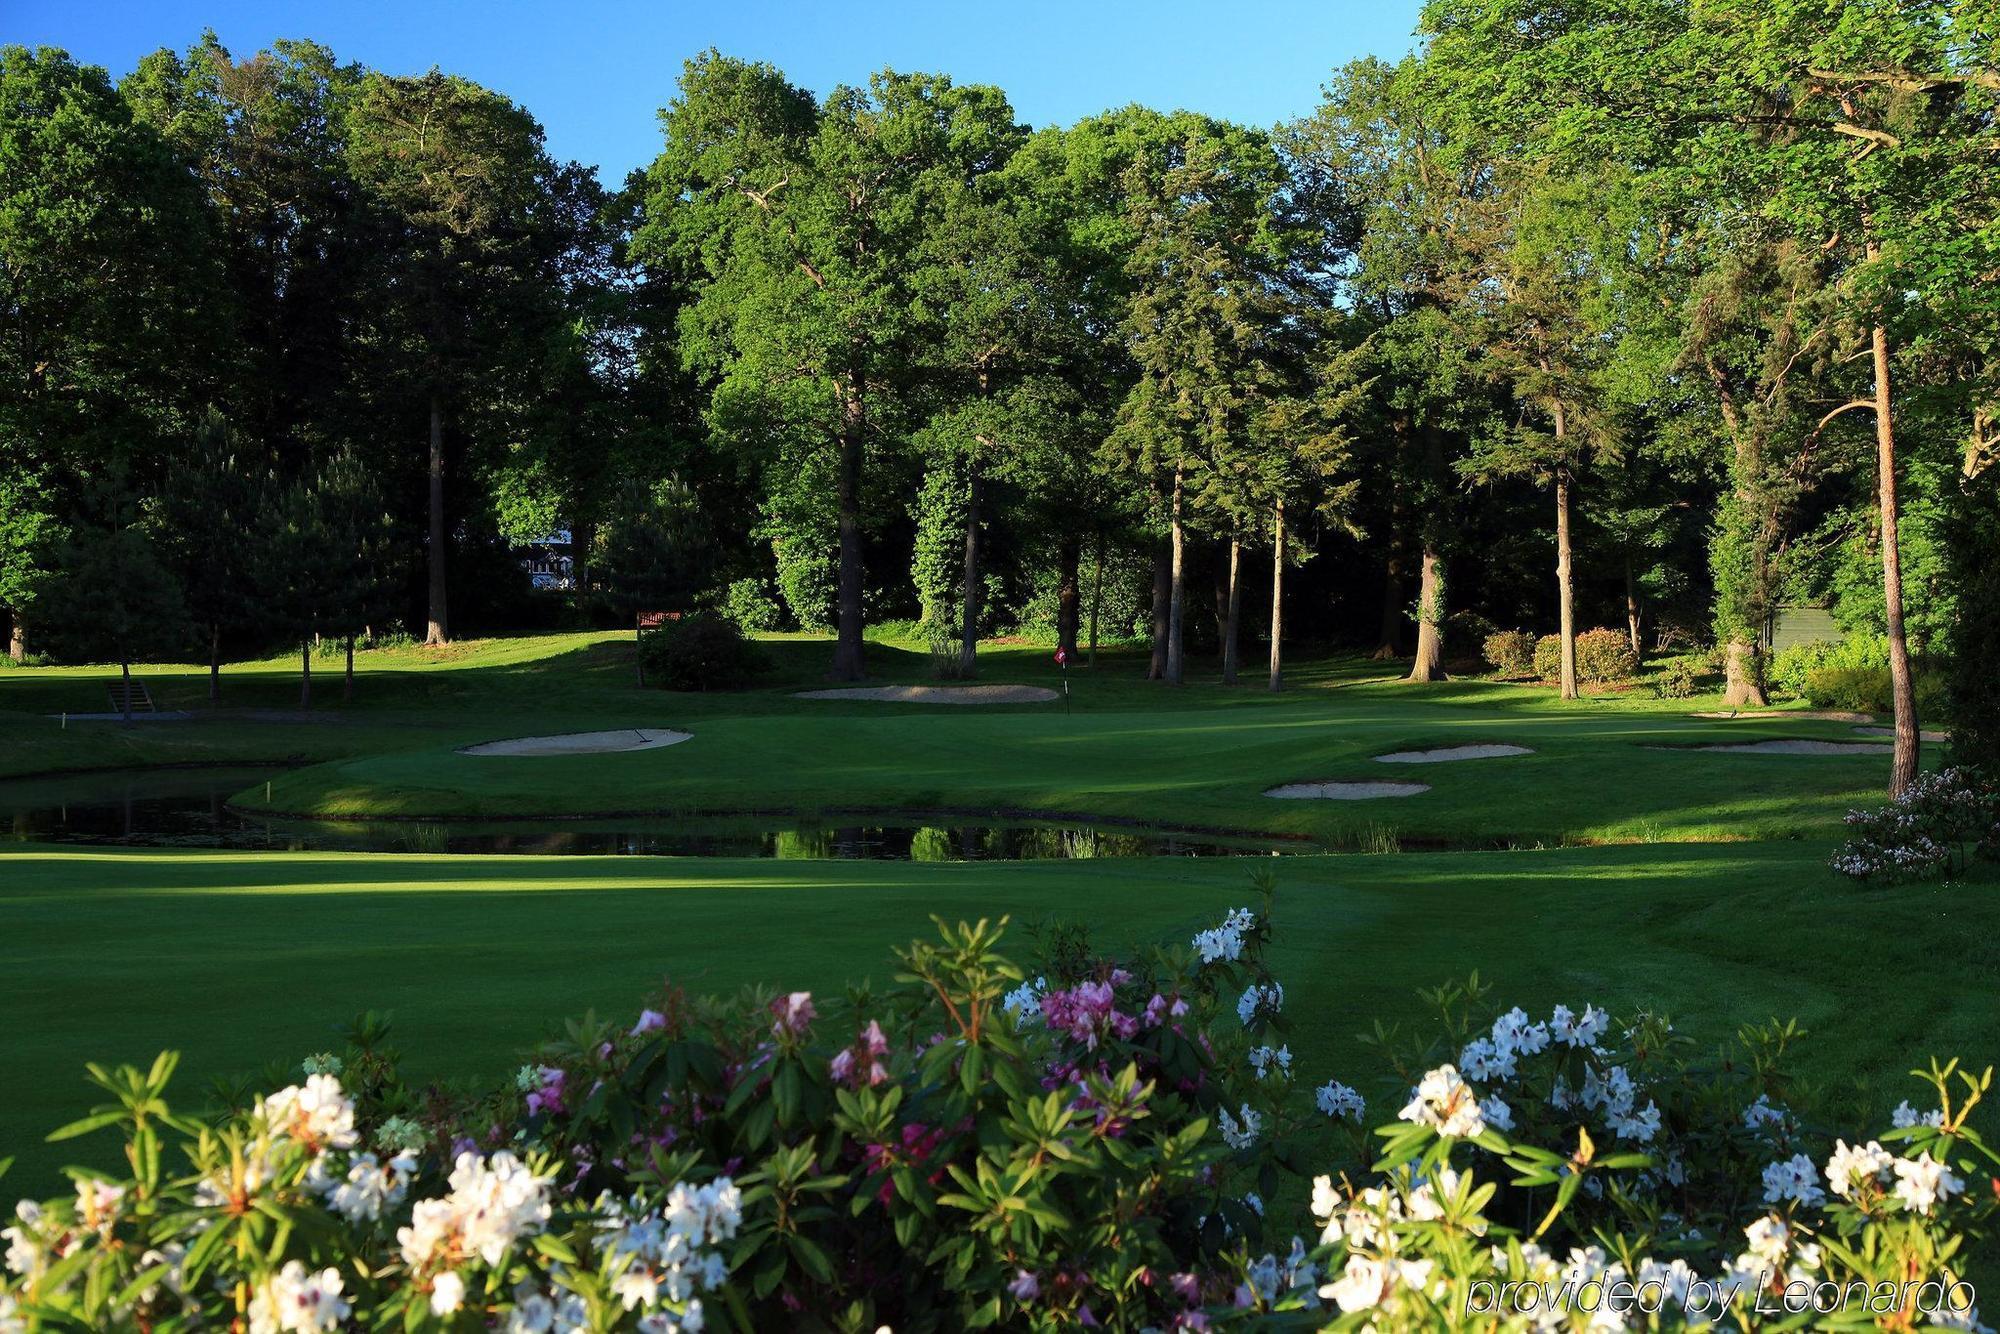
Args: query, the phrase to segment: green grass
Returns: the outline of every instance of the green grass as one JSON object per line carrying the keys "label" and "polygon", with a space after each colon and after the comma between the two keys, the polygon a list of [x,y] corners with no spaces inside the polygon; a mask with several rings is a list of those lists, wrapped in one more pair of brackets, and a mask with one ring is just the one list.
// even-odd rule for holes
{"label": "green grass", "polygon": [[[814,640],[773,643],[780,671],[765,689],[698,695],[639,690],[632,682],[629,643],[612,635],[565,635],[363,655],[356,702],[312,723],[258,720],[230,712],[191,723],[73,724],[67,733],[41,714],[100,699],[105,671],[0,672],[0,774],[119,764],[261,759],[322,762],[276,781],[267,806],[273,812],[344,818],[706,813],[871,808],[1064,813],[1159,824],[1303,834],[1348,847],[1387,835],[1456,844],[1757,839],[1831,835],[1845,810],[1873,798],[1886,779],[1887,755],[1796,757],[1710,754],[1671,747],[1776,736],[1856,740],[1847,724],[1777,719],[1697,720],[1692,712],[1711,701],[1659,701],[1636,691],[1563,704],[1546,688],[1471,682],[1417,688],[1383,678],[1381,665],[1347,658],[1300,663],[1285,694],[1199,683],[1176,691],[1142,679],[1139,653],[1110,654],[1099,671],[1073,671],[1073,710],[1049,704],[973,708],[797,700],[792,692],[816,682],[827,648]],[[533,733],[644,725],[684,726],[694,739],[669,749],[610,756],[501,758],[460,755],[466,743]],[[1269,786],[1295,780],[1410,778],[1433,786],[1420,797],[1365,803],[1277,802],[1260,795]],[[1533,756],[1421,767],[1375,764],[1384,751],[1491,741],[1532,746]],[[292,662],[233,668],[227,685],[232,706],[279,708],[295,696]],[[1060,684],[1044,647],[984,651],[982,680]],[[881,680],[924,681],[928,658],[902,645],[872,644],[871,670]],[[198,669],[145,671],[166,706],[199,705],[206,683]],[[262,786],[239,804],[266,809]],[[325,681],[321,695],[338,701],[338,680]]]}
{"label": "green grass", "polygon": [[[1932,1052],[1994,1060],[2000,914],[1991,867],[1958,885],[1869,890],[1824,869],[1842,811],[1880,798],[1887,756],[1734,756],[1655,748],[1778,735],[1854,739],[1846,724],[1786,719],[1698,720],[1715,700],[1659,701],[1638,690],[1563,704],[1547,689],[1471,681],[1412,688],[1358,658],[1301,658],[1287,692],[1146,683],[1140,653],[1108,653],[1098,671],[1073,670],[1074,707],[945,708],[795,700],[824,670],[824,641],[775,641],[776,675],[759,690],[682,696],[637,689],[622,636],[575,634],[363,653],[351,705],[330,670],[300,719],[294,661],[231,666],[222,709],[186,723],[59,723],[44,714],[101,708],[111,668],[0,670],[0,778],[140,765],[283,761],[302,766],[272,782],[272,809],[354,817],[901,809],[1064,813],[1153,824],[1294,833],[1367,850],[1425,841],[1516,850],[1303,857],[1271,862],[1282,886],[1276,966],[1287,985],[1303,1074],[1386,1093],[1356,1035],[1377,1020],[1414,1021],[1414,989],[1478,969],[1505,1003],[1661,1007],[1709,1042],[1770,1016],[1798,1016],[1813,1032],[1802,1061],[1837,1103],[1876,1113],[1915,1091],[1902,1074]],[[164,1046],[187,1053],[185,1082],[249,1072],[337,1044],[332,1027],[366,1008],[393,1009],[410,1068],[422,1077],[496,1076],[562,1017],[587,1009],[629,1015],[664,974],[705,990],[758,982],[825,991],[866,976],[887,980],[889,947],[928,930],[927,916],[1074,917],[1108,946],[1182,938],[1247,898],[1252,861],[1160,859],[965,865],[59,849],[19,844],[0,852],[0,1001],[13,1026],[0,1060],[0,1152],[18,1152],[34,1189],[60,1159],[38,1136],[90,1102],[82,1060],[144,1060]],[[637,725],[681,725],[695,738],[664,750],[585,758],[473,759],[457,747],[499,737]],[[1277,802],[1260,794],[1278,781],[1411,778],[1434,786],[1415,799],[1358,803]],[[1530,757],[1404,768],[1374,763],[1382,751],[1486,741],[1533,746]],[[1045,646],[983,650],[982,680],[1060,684]],[[201,668],[143,668],[162,708],[206,708]],[[870,644],[877,680],[923,682],[929,657],[906,644]],[[74,778],[33,780],[44,792],[78,791]]]}
{"label": "green grass", "polygon": [[[184,1050],[186,1085],[339,1045],[332,1028],[365,1008],[393,1008],[408,1068],[421,1078],[499,1074],[568,1013],[631,1014],[663,975],[708,991],[759,982],[828,992],[866,977],[887,982],[890,947],[929,930],[929,914],[1088,921],[1104,946],[1183,938],[1249,897],[1250,861],[1180,859],[947,865],[614,858],[507,858],[74,850],[28,846],[0,856],[0,1002],[13,1030],[0,1055],[0,1137],[38,1184],[66,1153],[38,1145],[39,1134],[89,1105],[82,1060],[143,1060],[165,1046]],[[1797,1015],[1812,1032],[1801,1063],[1841,1101],[1878,1112],[1917,1090],[1900,1075],[1931,1052],[1993,1058],[1994,989],[2000,970],[2000,880],[1878,891],[1854,887],[1825,871],[1820,847],[1770,844],[1295,858],[1280,861],[1275,966],[1287,987],[1302,1075],[1351,1081],[1379,1100],[1382,1068],[1353,1038],[1377,1018],[1415,1020],[1414,989],[1478,969],[1501,1001],[1545,1009],[1557,1001],[1666,1009],[1686,1030],[1719,1042],[1745,1021]]]}

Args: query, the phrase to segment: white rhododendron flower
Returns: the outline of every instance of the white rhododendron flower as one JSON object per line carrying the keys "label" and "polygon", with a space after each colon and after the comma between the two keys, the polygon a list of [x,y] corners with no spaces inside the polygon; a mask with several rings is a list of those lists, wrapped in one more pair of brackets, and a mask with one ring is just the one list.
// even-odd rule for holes
{"label": "white rhododendron flower", "polygon": [[1852,1199],[1857,1186],[1864,1185],[1878,1187],[1887,1177],[1896,1159],[1877,1142],[1872,1140],[1861,1146],[1850,1146],[1843,1140],[1837,1140],[1835,1150],[1826,1163],[1827,1188],[1837,1197]]}
{"label": "white rhododendron flower", "polygon": [[1038,977],[1031,981],[1025,981],[1003,998],[1003,1007],[1014,1019],[1017,1027],[1025,1025],[1040,1013],[1041,1000],[1048,988],[1046,977]]}
{"label": "white rhododendron flower", "polygon": [[1239,1106],[1239,1116],[1232,1116],[1227,1107],[1219,1111],[1219,1130],[1226,1144],[1232,1149],[1240,1150],[1248,1147],[1256,1142],[1261,1132],[1262,1124],[1261,1115],[1247,1104]]}
{"label": "white rhododendron flower", "polygon": [[1258,1079],[1262,1079],[1270,1074],[1289,1075],[1293,1058],[1287,1045],[1275,1048],[1265,1045],[1250,1050],[1247,1058]]}
{"label": "white rhododendron flower", "polygon": [[1244,943],[1244,934],[1255,928],[1256,916],[1249,908],[1238,908],[1230,911],[1221,925],[1198,933],[1193,939],[1192,946],[1204,966],[1218,962],[1232,962],[1240,959]]}
{"label": "white rhododendron flower", "polygon": [[459,1155],[449,1181],[453,1193],[443,1198],[419,1200],[412,1209],[411,1223],[396,1232],[401,1255],[413,1274],[432,1274],[432,1309],[442,1315],[456,1310],[465,1289],[456,1269],[474,1257],[495,1265],[517,1241],[541,1232],[551,1215],[547,1178],[536,1174],[504,1150],[485,1158],[469,1151]]}
{"label": "white rhododendron flower", "polygon": [[1742,1123],[1746,1129],[1754,1131],[1766,1128],[1782,1128],[1788,1121],[1788,1112],[1784,1107],[1771,1103],[1767,1094],[1760,1094],[1755,1102],[1746,1107],[1742,1115]]}
{"label": "white rhododendron flower", "polygon": [[1429,1285],[1433,1266],[1431,1261],[1406,1261],[1392,1258],[1378,1259],[1356,1255],[1350,1256],[1340,1278],[1320,1288],[1319,1296],[1336,1304],[1345,1313],[1374,1309],[1390,1301],[1399,1286],[1422,1291]]}
{"label": "white rhododendron flower", "polygon": [[259,1101],[255,1114],[273,1134],[287,1137],[316,1152],[328,1148],[346,1150],[358,1142],[354,1126],[354,1106],[335,1077],[324,1073],[310,1075],[302,1086],[289,1086]]}
{"label": "white rhododendron flower", "polygon": [[1316,1105],[1323,1114],[1335,1118],[1348,1118],[1360,1124],[1365,1112],[1366,1101],[1364,1097],[1351,1087],[1336,1081],[1330,1081],[1315,1091]]}
{"label": "white rhododendron flower", "polygon": [[1921,1113],[1917,1112],[1908,1101],[1904,1099],[1892,1113],[1891,1118],[1893,1127],[1899,1129],[1910,1128],[1920,1124],[1935,1127],[1942,1126],[1943,1112],[1937,1109]]}
{"label": "white rhododendron flower", "polygon": [[1515,1007],[1494,1021],[1491,1032],[1492,1042],[1499,1050],[1527,1054],[1539,1053],[1549,1045],[1550,1031],[1546,1024],[1532,1023],[1521,1007]]}
{"label": "white rhododendron flower", "polygon": [[342,1296],[343,1280],[338,1270],[331,1267],[311,1274],[301,1262],[294,1259],[255,1290],[248,1310],[250,1334],[285,1334],[292,1331],[313,1334],[337,1330],[353,1309]]}
{"label": "white rhododendron flower", "polygon": [[1965,1182],[1949,1170],[1946,1164],[1935,1159],[1927,1151],[1915,1159],[1899,1158],[1893,1162],[1892,1169],[1896,1177],[1895,1196],[1909,1211],[1925,1215],[1931,1214],[1936,1204],[1963,1190]]}
{"label": "white rhododendron flower", "polygon": [[1399,1114],[1399,1119],[1436,1128],[1443,1135],[1461,1138],[1473,1138],[1485,1132],[1485,1122],[1475,1094],[1452,1065],[1448,1064],[1428,1072],[1414,1090],[1412,1099]]}
{"label": "white rhododendron flower", "polygon": [[405,1150],[383,1164],[375,1154],[365,1152],[354,1156],[345,1174],[337,1177],[325,1172],[317,1160],[308,1178],[308,1185],[325,1195],[329,1208],[354,1222],[376,1221],[405,1198],[410,1181],[418,1166],[416,1155]]}
{"label": "white rhododendron flower", "polygon": [[1765,1202],[1772,1203],[1793,1201],[1806,1206],[1814,1206],[1824,1203],[1825,1193],[1820,1185],[1817,1168],[1806,1154],[1798,1153],[1789,1159],[1772,1162],[1762,1170]]}
{"label": "white rhododendron flower", "polygon": [[1503,1132],[1512,1130],[1514,1126],[1514,1118],[1510,1107],[1497,1095],[1491,1095],[1479,1101],[1478,1106],[1480,1114],[1486,1124],[1496,1130]]}
{"label": "white rhododendron flower", "polygon": [[1502,1046],[1489,1037],[1475,1038],[1461,1049],[1458,1066],[1466,1077],[1482,1082],[1503,1082],[1515,1076],[1517,1049],[1510,1046]]}
{"label": "white rhododendron flower", "polygon": [[1267,984],[1253,984],[1246,988],[1239,999],[1236,1009],[1240,1022],[1247,1027],[1258,1017],[1276,1015],[1282,1011],[1284,1000],[1284,989],[1280,983],[1272,982]]}
{"label": "white rhododendron flower", "polygon": [[1645,1143],[1652,1141],[1662,1126],[1662,1115],[1655,1101],[1649,1100],[1645,1109],[1612,1114],[1609,1119],[1613,1131],[1619,1138]]}
{"label": "white rhododendron flower", "polygon": [[1594,1045],[1608,1029],[1609,1018],[1607,1013],[1587,1003],[1584,1011],[1579,1017],[1565,1005],[1556,1005],[1547,1028],[1555,1041],[1574,1048],[1586,1048]]}

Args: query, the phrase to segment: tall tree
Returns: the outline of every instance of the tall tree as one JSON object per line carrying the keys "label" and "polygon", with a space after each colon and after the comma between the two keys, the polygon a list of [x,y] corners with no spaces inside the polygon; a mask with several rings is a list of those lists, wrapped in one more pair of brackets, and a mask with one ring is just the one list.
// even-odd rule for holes
{"label": "tall tree", "polygon": [[84,497],[107,484],[142,495],[165,469],[170,442],[186,434],[214,385],[218,326],[209,221],[201,196],[157,134],[135,120],[100,68],[80,66],[58,50],[0,46],[0,286],[7,294],[0,306],[0,594],[11,619],[10,651],[18,659],[27,649],[36,575],[50,566],[68,528],[87,519]]}
{"label": "tall tree", "polygon": [[1278,305],[1272,278],[1283,249],[1276,233],[1275,200],[1283,185],[1283,168],[1266,134],[1182,113],[1174,118],[1175,134],[1162,157],[1133,163],[1124,179],[1137,242],[1126,264],[1133,283],[1123,331],[1139,374],[1106,447],[1113,466],[1159,486],[1166,500],[1171,556],[1165,678],[1171,685],[1184,682],[1186,537],[1197,506],[1217,506],[1230,474],[1223,456],[1246,440],[1257,396],[1269,388]]}
{"label": "tall tree", "polygon": [[535,351],[539,324],[518,317],[541,304],[536,284],[547,276],[535,246],[539,210],[554,167],[543,150],[541,129],[525,110],[477,84],[435,71],[403,79],[372,73],[363,78],[347,117],[349,165],[383,224],[382,281],[373,294],[383,305],[375,338],[386,365],[410,379],[425,416],[428,643],[449,638],[447,569],[451,534],[446,502],[448,420],[468,417],[501,395],[499,369],[524,360],[523,340]]}

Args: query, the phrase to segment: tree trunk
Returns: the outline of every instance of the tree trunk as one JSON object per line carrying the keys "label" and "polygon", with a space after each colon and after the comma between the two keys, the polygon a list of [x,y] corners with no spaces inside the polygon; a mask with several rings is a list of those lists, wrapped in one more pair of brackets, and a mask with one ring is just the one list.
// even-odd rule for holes
{"label": "tree trunk", "polygon": [[1241,538],[1232,532],[1229,547],[1227,606],[1224,630],[1222,677],[1224,685],[1237,685],[1239,652],[1238,640],[1241,616]]}
{"label": "tree trunk", "polygon": [[1446,676],[1442,664],[1442,625],[1444,618],[1445,582],[1442,553],[1435,542],[1426,534],[1421,552],[1419,597],[1417,611],[1417,638],[1414,659],[1407,680],[1414,682],[1430,682],[1444,680]]}
{"label": "tree trunk", "polygon": [[1381,621],[1378,645],[1371,656],[1376,660],[1387,660],[1400,657],[1403,651],[1402,630],[1404,615],[1401,575],[1401,559],[1392,537],[1385,567]]}
{"label": "tree trunk", "polygon": [[446,526],[444,502],[444,450],[442,426],[443,411],[440,393],[433,388],[429,402],[428,541],[428,609],[427,644],[440,644],[448,642],[446,540]]}
{"label": "tree trunk", "polygon": [[351,702],[353,697],[354,673],[355,635],[351,631],[345,638],[345,672],[343,688],[343,702]]}
{"label": "tree trunk", "polygon": [[863,568],[861,524],[861,488],[864,448],[864,409],[859,390],[850,382],[846,389],[837,469],[838,577],[837,638],[829,678],[842,681],[861,680],[865,675],[864,649]]}
{"label": "tree trunk", "polygon": [[1100,532],[1097,536],[1095,544],[1093,590],[1089,627],[1089,665],[1093,670],[1096,665],[1102,598],[1102,585],[1104,569],[1104,535]]}
{"label": "tree trunk", "polygon": [[1147,674],[1147,680],[1165,679],[1166,674],[1169,619],[1173,583],[1171,551],[1165,544],[1156,549],[1151,612],[1151,651]]}
{"label": "tree trunk", "polygon": [[1218,665],[1227,667],[1227,628],[1229,616],[1230,565],[1225,546],[1219,543],[1214,548],[1214,557],[1210,571],[1213,601],[1213,614],[1217,637]]}
{"label": "tree trunk", "polygon": [[[1904,618],[1900,558],[1896,455],[1893,428],[1889,353],[1885,327],[1877,325],[1870,329],[1875,377],[1875,410],[1882,556],[1895,737],[1889,793],[1892,798],[1900,796],[1919,774],[1921,737]],[[1875,259],[1875,246],[1869,244],[1869,259]]]}
{"label": "tree trunk", "polygon": [[981,593],[978,553],[983,481],[980,469],[975,462],[969,469],[962,582],[962,606],[958,670],[961,678],[968,679],[975,675]]}
{"label": "tree trunk", "polygon": [[589,557],[594,538],[594,524],[586,522],[572,525],[572,558],[573,602],[580,610],[586,605],[589,586]]}
{"label": "tree trunk", "polygon": [[1185,533],[1182,520],[1183,482],[1181,472],[1177,469],[1174,478],[1171,507],[1170,528],[1171,549],[1169,610],[1167,644],[1166,682],[1178,686],[1184,683],[1185,563]]}
{"label": "tree trunk", "polygon": [[1628,553],[1624,563],[1625,595],[1629,642],[1635,661],[1643,662],[1644,655],[1642,631],[1642,613],[1631,559]]}
{"label": "tree trunk", "polygon": [[1080,602],[1080,585],[1079,572],[1081,553],[1081,540],[1073,536],[1065,536],[1058,544],[1057,626],[1058,648],[1073,662],[1078,654],[1078,637]]}
{"label": "tree trunk", "polygon": [[212,705],[220,701],[220,630],[219,623],[211,623],[211,653],[208,697]]}
{"label": "tree trunk", "polygon": [[27,655],[26,629],[20,612],[16,610],[12,615],[9,645],[9,657],[17,665],[23,664]]}
{"label": "tree trunk", "polygon": [[122,722],[129,724],[132,720],[131,693],[131,678],[128,659],[120,658],[122,688],[121,705]]}
{"label": "tree trunk", "polygon": [[301,662],[302,666],[301,686],[299,707],[303,710],[311,708],[312,659],[312,639],[308,637],[302,640]]}
{"label": "tree trunk", "polygon": [[1276,693],[1282,689],[1282,657],[1283,585],[1286,556],[1286,532],[1284,506],[1282,501],[1275,503],[1273,529],[1274,543],[1270,637],[1269,690]]}
{"label": "tree trunk", "polygon": [[1763,708],[1770,704],[1761,667],[1760,625],[1769,619],[1771,570],[1765,543],[1775,538],[1776,516],[1763,475],[1762,423],[1754,425],[1742,417],[1727,378],[1712,362],[1709,369],[1723,419],[1733,441],[1733,487],[1737,524],[1747,530],[1749,541],[1747,568],[1734,572],[1748,584],[1741,596],[1727,601],[1728,615],[1718,617],[1724,643],[1725,686],[1724,701],[1731,708]]}
{"label": "tree trunk", "polygon": [[1566,470],[1558,472],[1556,484],[1557,528],[1557,576],[1559,588],[1560,623],[1560,697],[1567,700],[1578,698],[1576,669],[1571,537],[1570,524],[1571,512],[1570,479]]}
{"label": "tree trunk", "polygon": [[1733,709],[1767,707],[1768,696],[1757,675],[1756,666],[1758,651],[1755,644],[1743,638],[1733,638],[1724,648],[1725,682],[1724,704]]}

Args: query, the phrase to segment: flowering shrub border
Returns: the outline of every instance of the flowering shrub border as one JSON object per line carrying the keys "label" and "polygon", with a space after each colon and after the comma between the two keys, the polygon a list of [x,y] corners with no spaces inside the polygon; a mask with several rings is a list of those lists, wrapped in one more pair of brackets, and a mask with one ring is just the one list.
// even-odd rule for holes
{"label": "flowering shrub border", "polygon": [[1850,811],[1844,820],[1851,837],[1830,859],[1830,868],[1853,879],[1889,884],[1963,873],[1973,857],[2000,858],[2000,789],[1975,769],[1954,766],[1919,774],[1900,795],[1879,809]]}

